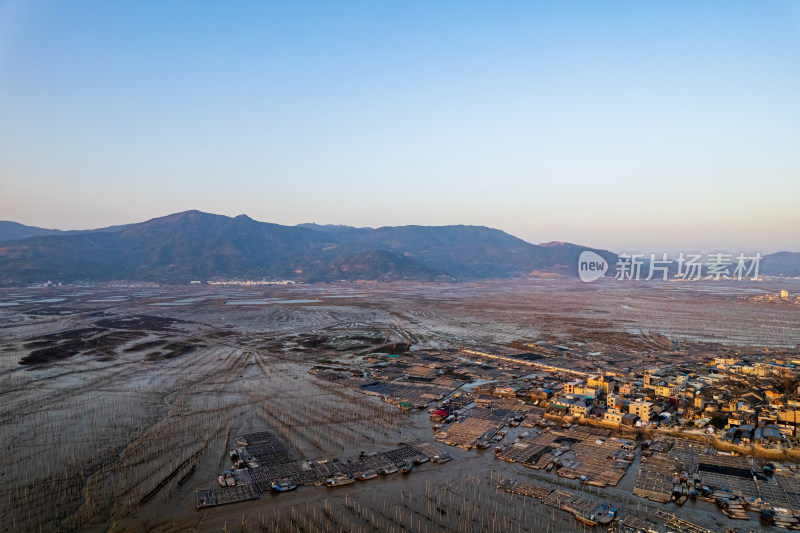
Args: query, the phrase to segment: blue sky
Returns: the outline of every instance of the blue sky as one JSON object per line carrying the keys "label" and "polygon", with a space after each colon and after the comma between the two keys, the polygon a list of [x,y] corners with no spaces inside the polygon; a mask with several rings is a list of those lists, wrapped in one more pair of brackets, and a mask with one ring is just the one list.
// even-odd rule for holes
{"label": "blue sky", "polygon": [[70,2],[0,1],[0,218],[39,226],[72,229],[127,223],[191,208],[285,224],[314,222],[368,226],[415,224],[472,224],[496,227],[532,242],[563,240],[616,250],[660,251],[703,250],[800,250],[800,2],[285,2]]}

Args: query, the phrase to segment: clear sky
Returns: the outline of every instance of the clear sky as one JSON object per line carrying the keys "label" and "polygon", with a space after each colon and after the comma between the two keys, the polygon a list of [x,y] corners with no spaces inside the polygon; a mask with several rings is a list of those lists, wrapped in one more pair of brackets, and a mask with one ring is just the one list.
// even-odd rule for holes
{"label": "clear sky", "polygon": [[459,2],[240,2],[116,1],[108,2],[0,1],[0,218],[37,226],[76,229],[126,223],[191,209],[287,224],[314,222],[362,226],[466,224],[494,226],[534,243],[563,240],[621,251],[742,250],[767,252],[800,249],[800,1]]}

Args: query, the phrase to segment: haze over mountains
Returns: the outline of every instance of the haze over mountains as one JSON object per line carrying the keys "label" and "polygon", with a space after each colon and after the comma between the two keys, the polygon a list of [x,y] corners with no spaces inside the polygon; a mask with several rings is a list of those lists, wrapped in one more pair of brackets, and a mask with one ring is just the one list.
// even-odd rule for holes
{"label": "haze over mountains", "polygon": [[16,222],[8,221],[0,221],[0,242],[22,239],[32,237],[50,235],[74,235],[87,233],[106,232],[113,232],[122,230],[132,224],[112,226],[102,228],[86,230],[70,230],[66,231],[55,229],[48,229],[24,225]]}
{"label": "haze over mountains", "polygon": [[[531,244],[499,230],[477,226],[409,226],[373,228],[308,224],[286,226],[256,221],[244,215],[230,217],[194,211],[187,211],[139,223],[93,230],[64,232],[26,226],[12,222],[0,222],[0,285],[14,285],[47,281],[61,282],[121,280],[178,283],[216,278],[287,279],[306,282],[343,280],[461,280],[514,277],[535,272],[576,276],[578,255],[589,247],[566,243]],[[800,254],[783,252],[764,258],[762,272],[789,275],[800,275]],[[594,250],[613,265],[617,255],[605,250]]]}

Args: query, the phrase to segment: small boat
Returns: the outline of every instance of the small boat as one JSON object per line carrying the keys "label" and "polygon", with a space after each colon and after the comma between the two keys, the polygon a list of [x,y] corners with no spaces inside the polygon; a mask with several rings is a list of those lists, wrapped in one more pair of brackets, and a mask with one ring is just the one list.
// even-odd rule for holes
{"label": "small boat", "polygon": [[359,480],[363,481],[373,479],[377,477],[378,477],[378,473],[372,470],[371,470],[363,473],[359,476]]}
{"label": "small boat", "polygon": [[413,462],[408,462],[402,466],[401,472],[405,474],[410,473],[414,466]]}
{"label": "small boat", "polygon": [[236,484],[233,473],[234,472],[229,470],[225,472],[225,482],[227,486],[235,486]]}
{"label": "small boat", "polygon": [[334,477],[326,479],[326,486],[330,487],[334,487],[352,484],[357,480],[347,475],[339,475]]}
{"label": "small boat", "polygon": [[588,525],[592,526],[596,526],[598,523],[594,518],[593,514],[588,516],[577,513],[574,515],[576,519]]}
{"label": "small boat", "polygon": [[388,475],[394,473],[398,471],[397,467],[393,465],[385,467],[378,469],[378,473],[382,475]]}
{"label": "small boat", "polygon": [[223,487],[227,486],[225,480],[225,478],[221,475],[219,476],[218,477],[218,481],[219,485]]}
{"label": "small boat", "polygon": [[429,461],[429,458],[425,455],[420,455],[415,458],[414,458],[413,462],[416,464],[422,464]]}
{"label": "small boat", "polygon": [[271,487],[273,491],[278,492],[284,492],[294,490],[297,488],[297,484],[293,483],[290,479],[283,479],[275,482],[271,483]]}

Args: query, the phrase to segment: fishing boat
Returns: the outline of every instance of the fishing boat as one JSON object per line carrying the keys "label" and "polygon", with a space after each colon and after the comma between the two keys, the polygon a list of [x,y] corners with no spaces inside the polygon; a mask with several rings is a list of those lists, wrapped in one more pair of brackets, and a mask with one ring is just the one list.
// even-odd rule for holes
{"label": "fishing boat", "polygon": [[225,477],[224,477],[226,485],[229,486],[235,486],[236,484],[233,473],[234,472],[230,470],[225,472]]}
{"label": "fishing boat", "polygon": [[429,458],[425,455],[420,455],[415,458],[414,458],[413,462],[416,464],[422,464],[429,461]]}
{"label": "fishing boat", "polygon": [[362,481],[373,479],[377,477],[378,477],[378,473],[372,470],[369,470],[359,475],[358,479]]}
{"label": "fishing boat", "polygon": [[330,487],[334,487],[352,484],[357,480],[347,475],[339,475],[334,477],[326,479],[326,486]]}
{"label": "fishing boat", "polygon": [[594,519],[594,515],[591,515],[587,516],[582,514],[576,513],[574,515],[577,520],[591,526],[595,526],[599,523],[595,520]]}
{"label": "fishing boat", "polygon": [[378,469],[378,473],[382,475],[388,475],[394,473],[398,471],[397,467],[393,465],[389,466],[388,466]]}
{"label": "fishing boat", "polygon": [[278,492],[284,492],[294,490],[297,488],[297,484],[293,483],[290,479],[283,479],[275,482],[271,483],[271,487],[273,491]]}
{"label": "fishing boat", "polygon": [[401,472],[405,474],[410,473],[414,466],[413,462],[409,462],[405,464],[401,467]]}
{"label": "fishing boat", "polygon": [[225,487],[226,485],[225,478],[221,475],[219,476],[218,477],[218,482],[221,487]]}

